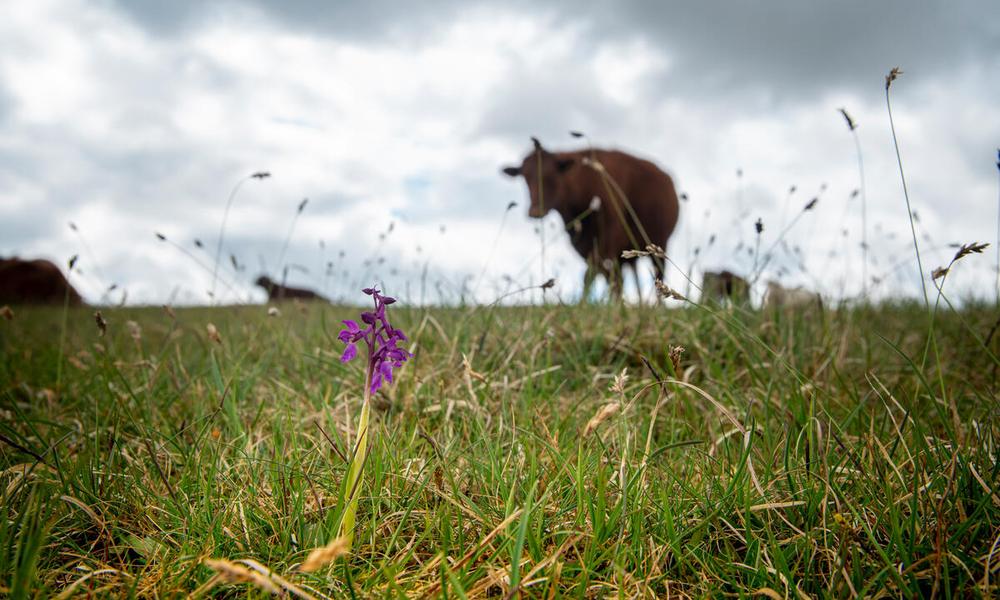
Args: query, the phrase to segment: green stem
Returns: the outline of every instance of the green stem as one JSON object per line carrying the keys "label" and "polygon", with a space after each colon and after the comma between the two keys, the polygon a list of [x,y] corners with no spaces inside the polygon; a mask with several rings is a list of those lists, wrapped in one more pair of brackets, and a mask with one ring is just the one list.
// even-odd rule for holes
{"label": "green stem", "polygon": [[367,457],[368,435],[369,425],[372,369],[370,364],[369,366],[365,382],[364,398],[357,432],[357,438],[348,473],[348,477],[344,491],[347,501],[338,537],[346,537],[348,552],[352,548],[358,500],[360,493],[362,471]]}

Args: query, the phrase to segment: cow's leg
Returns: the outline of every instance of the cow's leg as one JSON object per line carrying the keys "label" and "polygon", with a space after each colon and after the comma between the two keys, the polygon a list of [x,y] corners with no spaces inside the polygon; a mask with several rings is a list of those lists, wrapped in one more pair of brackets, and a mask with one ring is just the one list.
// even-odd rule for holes
{"label": "cow's leg", "polygon": [[638,301],[640,305],[644,304],[644,299],[642,293],[642,287],[640,283],[638,264],[637,260],[628,263],[633,276],[635,286],[637,291]]}
{"label": "cow's leg", "polygon": [[656,280],[663,281],[665,270],[665,259],[659,257],[651,257],[654,269],[655,275]]}
{"label": "cow's leg", "polygon": [[580,303],[583,304],[589,302],[590,294],[594,281],[598,273],[598,270],[595,264],[590,260],[588,260],[586,269],[583,278],[583,289]]}
{"label": "cow's leg", "polygon": [[657,290],[656,285],[657,280],[663,282],[665,271],[665,259],[655,256],[650,256],[654,270],[654,294],[653,292],[654,303],[659,303],[661,299]]}
{"label": "cow's leg", "polygon": [[622,265],[617,263],[604,267],[604,273],[609,285],[609,291],[611,299],[621,302],[622,296],[623,282]]}

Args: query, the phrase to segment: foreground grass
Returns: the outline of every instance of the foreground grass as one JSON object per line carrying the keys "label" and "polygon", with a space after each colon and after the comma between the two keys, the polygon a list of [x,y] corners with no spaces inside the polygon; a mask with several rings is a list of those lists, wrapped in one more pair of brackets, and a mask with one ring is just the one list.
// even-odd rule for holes
{"label": "foreground grass", "polygon": [[[285,305],[277,318],[262,308],[107,310],[108,334],[100,338],[90,309],[70,310],[64,342],[61,309],[17,309],[13,321],[0,321],[0,502],[0,584],[7,595],[264,596],[254,583],[227,583],[204,563],[212,557],[257,570],[279,591],[316,597],[651,597],[759,593],[771,596],[990,595],[996,590],[1000,520],[996,363],[983,343],[997,315],[988,307],[937,316],[936,353],[926,351],[927,315],[916,306],[888,306],[816,315],[603,306],[419,310],[393,307],[394,324],[408,332],[416,356],[401,371],[398,383],[377,399],[353,553],[312,574],[298,570],[307,553],[334,538],[343,508],[338,502],[363,380],[360,364],[340,364],[339,319],[354,316],[355,308]],[[608,418],[585,437],[585,425],[600,411]],[[218,329],[219,341],[206,334],[209,322]],[[676,367],[669,350],[684,347]],[[629,378],[609,389],[625,368]],[[996,335],[988,348],[1000,355]]]}

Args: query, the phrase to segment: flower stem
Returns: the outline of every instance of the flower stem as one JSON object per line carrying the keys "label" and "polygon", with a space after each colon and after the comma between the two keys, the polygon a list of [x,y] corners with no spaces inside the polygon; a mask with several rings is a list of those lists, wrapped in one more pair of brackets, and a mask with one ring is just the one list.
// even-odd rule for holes
{"label": "flower stem", "polygon": [[357,439],[349,468],[347,481],[344,491],[347,501],[338,536],[346,538],[348,552],[352,548],[358,501],[360,493],[362,471],[367,457],[368,435],[370,407],[372,368],[369,364],[366,378],[364,396],[357,432]]}

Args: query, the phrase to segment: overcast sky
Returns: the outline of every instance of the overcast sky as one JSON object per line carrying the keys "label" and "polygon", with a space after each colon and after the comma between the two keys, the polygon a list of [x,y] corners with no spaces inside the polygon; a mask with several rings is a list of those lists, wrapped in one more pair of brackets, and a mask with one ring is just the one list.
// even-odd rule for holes
{"label": "overcast sky", "polygon": [[[926,271],[948,262],[952,243],[996,240],[1000,130],[1000,26],[995,1],[938,3],[901,1],[807,2],[632,2],[414,2],[114,1],[40,0],[7,4],[0,25],[0,256],[47,257],[61,264],[77,253],[81,272],[70,277],[87,300],[97,302],[114,282],[113,302],[126,290],[128,303],[206,303],[225,202],[238,184],[225,234],[218,295],[224,301],[264,300],[249,282],[263,272],[317,289],[338,300],[361,301],[356,288],[376,280],[407,301],[457,301],[463,288],[483,301],[554,275],[562,298],[579,294],[583,263],[573,252],[556,214],[541,222],[528,219],[525,185],[499,175],[500,166],[520,163],[534,135],[555,150],[580,147],[567,131],[584,130],[596,146],[617,147],[650,159],[672,174],[687,199],[668,249],[673,261],[699,279],[702,268],[752,271],[755,219],[763,219],[762,253],[816,196],[817,207],[794,221],[765,276],[808,286],[833,297],[859,292],[862,278],[859,172],[854,140],[837,108],[845,107],[855,120],[864,162],[871,258],[877,296],[918,295],[920,283],[885,103],[884,75],[895,65],[904,71],[891,90],[896,127]],[[997,256],[994,248],[963,260],[946,283],[953,293],[993,297]],[[671,270],[670,285],[685,290],[684,274]],[[271,178],[242,180],[261,170]]]}

